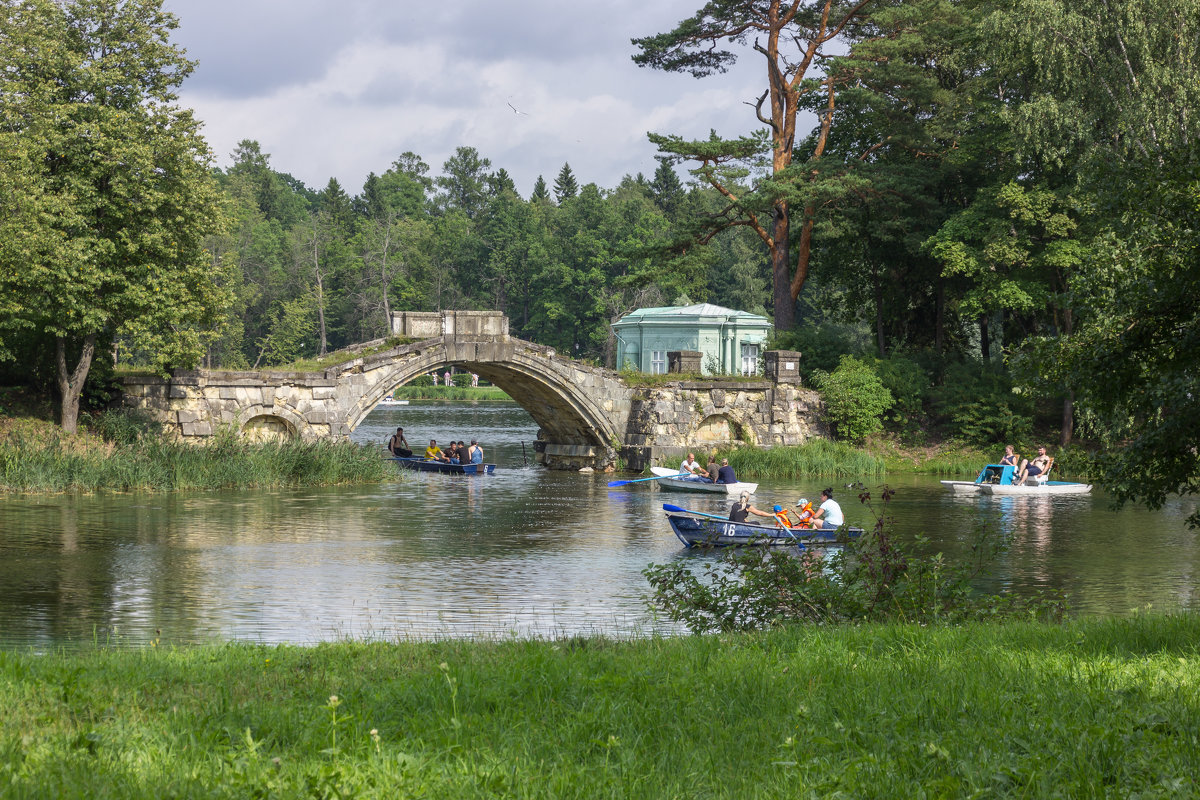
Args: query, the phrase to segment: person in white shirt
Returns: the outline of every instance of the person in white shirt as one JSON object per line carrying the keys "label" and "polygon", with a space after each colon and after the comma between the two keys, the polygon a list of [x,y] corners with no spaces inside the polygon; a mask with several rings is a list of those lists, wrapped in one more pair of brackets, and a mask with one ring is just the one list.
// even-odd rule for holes
{"label": "person in white shirt", "polygon": [[682,479],[705,483],[711,483],[708,473],[695,459],[694,454],[689,452],[686,458],[681,465],[680,470],[681,473],[688,473],[688,477]]}
{"label": "person in white shirt", "polygon": [[833,498],[833,492],[831,488],[825,488],[821,493],[822,501],[814,517],[814,522],[820,521],[822,529],[829,530],[840,528],[844,523],[844,515],[840,506]]}

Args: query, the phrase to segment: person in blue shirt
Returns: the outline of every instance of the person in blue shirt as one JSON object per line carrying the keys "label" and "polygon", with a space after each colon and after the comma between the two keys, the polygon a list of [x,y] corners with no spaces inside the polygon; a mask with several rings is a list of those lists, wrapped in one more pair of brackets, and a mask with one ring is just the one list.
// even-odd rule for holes
{"label": "person in blue shirt", "polygon": [[728,458],[723,458],[718,473],[718,478],[715,483],[722,484],[733,484],[738,482],[734,471],[728,462]]}

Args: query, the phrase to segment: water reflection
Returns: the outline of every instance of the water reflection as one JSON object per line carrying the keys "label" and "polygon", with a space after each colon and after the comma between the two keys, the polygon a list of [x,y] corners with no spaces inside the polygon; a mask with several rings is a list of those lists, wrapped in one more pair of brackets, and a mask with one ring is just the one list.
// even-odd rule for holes
{"label": "water reflection", "polygon": [[[304,490],[0,499],[0,644],[51,645],[113,637],[127,643],[237,639],[306,642],[340,638],[422,638],[488,635],[644,634],[665,629],[643,607],[645,564],[685,557],[696,564],[717,554],[688,554],[670,532],[660,508],[665,502],[715,514],[727,511],[728,499],[662,492],[652,482],[607,489],[608,476],[548,471],[525,463],[537,430],[526,414],[512,404],[417,404],[370,414],[355,438],[381,444],[401,424],[412,439],[478,438],[499,468],[489,477],[397,473],[393,482],[380,486]],[[935,479],[903,478],[890,482],[899,491],[885,509],[901,541],[928,536],[928,548],[964,558],[983,523],[995,526],[1010,545],[985,586],[1026,591],[1043,586],[1065,589],[1080,614],[1121,614],[1150,605],[1160,609],[1193,608],[1199,551],[1183,520],[1195,504],[1178,500],[1162,512],[1111,511],[1103,497],[991,498],[945,493]],[[756,498],[758,505],[815,496],[827,481],[764,482]],[[838,498],[852,523],[873,522],[850,490],[838,489]]]}

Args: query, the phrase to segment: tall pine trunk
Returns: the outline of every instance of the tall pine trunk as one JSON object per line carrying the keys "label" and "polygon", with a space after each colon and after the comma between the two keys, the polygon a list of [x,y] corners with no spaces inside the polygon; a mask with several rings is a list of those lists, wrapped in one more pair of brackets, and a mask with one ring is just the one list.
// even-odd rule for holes
{"label": "tall pine trunk", "polygon": [[97,335],[93,332],[84,338],[79,359],[73,370],[68,371],[66,356],[66,343],[63,337],[56,337],[56,357],[57,377],[61,400],[60,424],[65,433],[76,433],[80,406],[81,393],[93,359]]}

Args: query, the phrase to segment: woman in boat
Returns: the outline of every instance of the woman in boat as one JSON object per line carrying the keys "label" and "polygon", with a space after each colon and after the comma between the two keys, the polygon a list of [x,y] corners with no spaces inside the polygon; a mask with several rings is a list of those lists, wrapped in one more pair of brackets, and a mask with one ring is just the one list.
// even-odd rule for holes
{"label": "woman in boat", "polygon": [[1019,458],[1012,445],[1007,445],[1005,448],[1005,454],[998,464],[1003,466],[1018,466]]}
{"label": "woman in boat", "polygon": [[749,499],[750,495],[749,492],[742,492],[738,501],[734,503],[731,507],[729,515],[729,520],[733,522],[745,522],[748,516],[752,514],[757,516],[770,517],[775,516],[771,513],[765,512],[758,509],[751,504]]}
{"label": "woman in boat", "polygon": [[833,488],[826,488],[821,491],[822,502],[815,514],[813,520],[813,527],[828,530],[839,529],[844,523],[844,515],[840,506],[833,498]]}
{"label": "woman in boat", "polygon": [[468,452],[469,463],[478,465],[483,463],[484,457],[483,450],[478,444],[476,439],[472,439]]}

